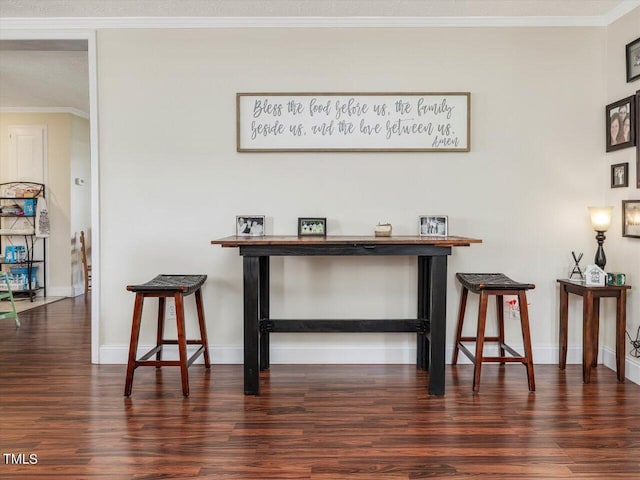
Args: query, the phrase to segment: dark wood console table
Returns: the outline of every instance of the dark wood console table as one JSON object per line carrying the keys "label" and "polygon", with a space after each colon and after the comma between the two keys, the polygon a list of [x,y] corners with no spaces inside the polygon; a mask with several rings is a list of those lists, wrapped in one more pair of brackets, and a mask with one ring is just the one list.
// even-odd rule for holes
{"label": "dark wood console table", "polygon": [[[446,314],[447,259],[452,247],[467,246],[482,240],[460,237],[396,236],[390,237],[356,236],[300,237],[294,236],[274,236],[248,237],[230,236],[210,242],[225,247],[238,247],[243,260],[244,306],[244,394],[259,395],[259,371],[269,369],[269,334],[279,332],[413,332],[417,334],[417,367],[429,371],[429,394],[440,395],[445,393],[445,350]],[[377,320],[355,319],[348,320],[292,319],[271,319],[269,313],[269,260],[271,256],[373,256],[416,256],[418,261],[418,298],[417,319],[393,319]]]}

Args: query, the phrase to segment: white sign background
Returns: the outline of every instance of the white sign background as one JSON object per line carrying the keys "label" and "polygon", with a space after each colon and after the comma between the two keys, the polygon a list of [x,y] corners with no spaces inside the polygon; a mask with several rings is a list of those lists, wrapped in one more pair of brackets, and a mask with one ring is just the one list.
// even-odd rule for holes
{"label": "white sign background", "polygon": [[470,92],[453,92],[449,93],[240,93],[236,94],[237,106],[237,152],[265,152],[310,151],[332,152],[341,151],[373,151],[470,152]]}

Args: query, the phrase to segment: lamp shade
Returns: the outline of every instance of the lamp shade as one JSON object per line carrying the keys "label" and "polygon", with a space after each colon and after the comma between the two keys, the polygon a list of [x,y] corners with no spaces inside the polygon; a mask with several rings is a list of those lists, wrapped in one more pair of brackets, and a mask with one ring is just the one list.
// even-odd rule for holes
{"label": "lamp shade", "polygon": [[600,231],[602,232],[607,231],[610,226],[611,222],[613,208],[612,206],[596,207],[588,207],[591,218],[592,225],[595,231]]}

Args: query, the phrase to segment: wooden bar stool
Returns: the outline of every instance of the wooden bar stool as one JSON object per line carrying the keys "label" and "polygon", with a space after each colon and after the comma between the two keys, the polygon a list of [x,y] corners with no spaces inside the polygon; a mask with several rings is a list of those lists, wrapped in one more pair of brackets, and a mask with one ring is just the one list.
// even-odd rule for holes
{"label": "wooden bar stool", "polygon": [[[127,290],[136,293],[125,387],[124,396],[130,396],[132,389],[133,378],[135,369],[140,366],[179,366],[181,371],[182,389],[184,397],[189,396],[188,367],[203,353],[206,368],[210,368],[210,361],[201,292],[201,288],[207,277],[206,275],[158,275],[152,280],[144,284],[127,286]],[[144,299],[148,297],[157,297],[159,301],[157,323],[157,339],[156,346],[136,361],[136,359]],[[200,340],[186,340],[183,298],[195,292],[196,307],[200,331]],[[165,298],[174,298],[175,305],[178,340],[164,340]],[[163,345],[178,345],[179,357],[177,361],[161,360]],[[187,345],[193,344],[201,346],[191,357],[187,358]],[[155,360],[148,360],[153,354],[157,355]]]}
{"label": "wooden bar stool", "polygon": [[[519,283],[500,273],[482,273],[478,274],[462,273],[457,273],[456,277],[463,285],[452,364],[456,365],[459,349],[474,363],[474,369],[473,392],[479,391],[481,368],[483,362],[518,362],[524,364],[527,370],[528,386],[530,391],[535,391],[534,372],[526,294],[526,290],[534,289],[536,285]],[[505,343],[504,332],[504,324],[503,295],[517,295],[519,305],[523,342],[525,352],[524,357]],[[462,333],[468,290],[480,295],[477,329],[477,335],[473,337],[463,337]],[[498,326],[498,337],[485,337],[486,316],[488,300],[489,295],[496,295],[496,303]],[[483,353],[484,343],[489,341],[497,342],[499,347],[499,357],[485,357]],[[476,351],[474,355],[464,346],[462,342],[476,342]],[[505,351],[512,355],[506,357]]]}

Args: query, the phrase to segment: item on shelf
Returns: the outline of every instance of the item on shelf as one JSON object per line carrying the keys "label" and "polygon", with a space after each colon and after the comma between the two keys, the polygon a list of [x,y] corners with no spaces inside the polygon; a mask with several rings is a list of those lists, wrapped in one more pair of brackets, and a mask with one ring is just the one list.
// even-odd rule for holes
{"label": "item on shelf", "polygon": [[[12,279],[22,286],[22,290],[29,290],[29,267],[11,267],[10,270]],[[34,289],[38,288],[37,282],[38,266],[31,266],[31,288]]]}
{"label": "item on shelf", "polygon": [[15,263],[22,262],[26,259],[26,254],[25,247],[21,245],[9,245],[5,247],[5,255],[4,253],[6,263]]}
{"label": "item on shelf", "polygon": [[23,209],[17,204],[7,204],[9,205],[4,205],[2,209],[2,213],[5,215],[23,215]]}
{"label": "item on shelf", "polygon": [[23,215],[26,216],[34,216],[35,214],[35,200],[33,199],[25,199],[23,209]]}
{"label": "item on shelf", "polygon": [[376,237],[390,237],[392,234],[392,225],[389,223],[383,223],[385,224],[378,223],[375,228],[374,232]]}
{"label": "item on shelf", "polygon": [[624,273],[612,272],[608,272],[607,274],[606,283],[607,285],[618,286],[622,286],[626,284],[626,276]]}

